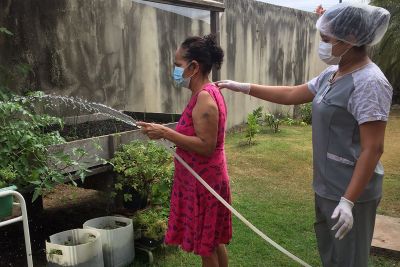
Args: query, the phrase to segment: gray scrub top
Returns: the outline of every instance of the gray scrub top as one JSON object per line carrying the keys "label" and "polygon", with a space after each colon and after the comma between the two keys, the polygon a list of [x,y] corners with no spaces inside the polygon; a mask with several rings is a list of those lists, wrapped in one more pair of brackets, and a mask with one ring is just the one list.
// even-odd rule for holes
{"label": "gray scrub top", "polygon": [[[360,136],[359,125],[372,121],[388,121],[393,89],[382,72],[376,64],[370,63],[355,71],[339,78],[333,84],[329,80],[337,70],[339,66],[330,66],[317,77],[308,82],[308,89],[315,95],[312,106],[313,157],[313,187],[316,194],[325,198],[338,201],[344,195],[353,174],[355,166],[360,154]],[[357,202],[363,202],[380,198],[382,191],[383,167],[379,161],[371,180]]]}

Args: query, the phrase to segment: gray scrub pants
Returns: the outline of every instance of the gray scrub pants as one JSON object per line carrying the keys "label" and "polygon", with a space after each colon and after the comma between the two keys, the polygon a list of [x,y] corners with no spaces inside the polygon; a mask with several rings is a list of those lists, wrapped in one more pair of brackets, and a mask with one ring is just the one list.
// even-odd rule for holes
{"label": "gray scrub pants", "polygon": [[331,229],[335,224],[337,220],[332,220],[331,216],[339,201],[331,200],[315,195],[315,203],[316,221],[314,225],[318,246],[319,253],[324,267],[367,267],[369,254],[374,231],[376,212],[380,199],[370,201],[361,203],[356,203],[353,209],[354,224],[352,229],[341,241],[334,237],[337,230],[333,231]]}

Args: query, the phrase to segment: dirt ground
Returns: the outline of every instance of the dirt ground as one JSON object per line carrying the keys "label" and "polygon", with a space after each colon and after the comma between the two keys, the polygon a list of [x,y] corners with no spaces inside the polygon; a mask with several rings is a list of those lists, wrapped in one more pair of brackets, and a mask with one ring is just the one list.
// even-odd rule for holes
{"label": "dirt ground", "polygon": [[[111,201],[107,195],[99,191],[79,188],[69,185],[60,185],[52,192],[43,197],[43,204],[44,208],[42,213],[38,212],[29,213],[28,211],[34,266],[39,267],[46,266],[45,249],[45,241],[49,236],[58,232],[75,228],[82,228],[83,224],[86,220],[110,214],[110,205]],[[0,267],[20,267],[27,266],[22,226],[22,223],[15,224],[0,228]]]}

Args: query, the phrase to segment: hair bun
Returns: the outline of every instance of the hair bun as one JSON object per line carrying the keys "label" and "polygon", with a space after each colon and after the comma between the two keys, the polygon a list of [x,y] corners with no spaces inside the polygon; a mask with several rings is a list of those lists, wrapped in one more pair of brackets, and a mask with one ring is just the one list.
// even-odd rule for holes
{"label": "hair bun", "polygon": [[188,61],[196,60],[200,65],[202,73],[208,75],[212,69],[212,67],[217,67],[215,68],[220,69],[223,61],[224,53],[221,47],[217,43],[216,35],[210,34],[202,37],[197,36],[189,37],[180,45],[183,50],[183,57]]}
{"label": "hair bun", "polygon": [[217,46],[216,36],[213,34],[208,34],[210,35],[206,35],[202,38],[204,39],[206,44],[209,48],[213,48]]}
{"label": "hair bun", "polygon": [[211,54],[212,64],[218,69],[220,69],[222,64],[224,55],[223,51],[219,45],[217,44],[217,40],[215,35],[213,34],[208,34],[203,37],[204,40],[206,45],[208,48]]}

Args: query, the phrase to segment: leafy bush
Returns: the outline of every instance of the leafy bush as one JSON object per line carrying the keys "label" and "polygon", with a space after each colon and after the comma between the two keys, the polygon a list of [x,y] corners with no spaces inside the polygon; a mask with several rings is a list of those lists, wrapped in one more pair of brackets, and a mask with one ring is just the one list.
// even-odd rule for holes
{"label": "leafy bush", "polygon": [[[169,203],[170,192],[172,184],[173,170],[172,157],[168,151],[153,141],[146,142],[138,141],[136,140],[127,145],[123,145],[120,151],[117,151],[111,161],[114,167],[114,171],[118,174],[116,180],[115,187],[116,191],[124,191],[125,188],[132,188],[143,196],[147,195],[150,196],[150,204],[156,204]],[[132,195],[127,192],[124,196],[124,201],[132,200]]]}
{"label": "leafy bush", "polygon": [[279,127],[282,121],[279,117],[274,115],[274,114],[273,114],[268,113],[264,114],[264,121],[269,128],[275,133],[277,133],[279,131]]}
{"label": "leafy bush", "polygon": [[300,109],[299,110],[301,121],[309,125],[312,123],[312,105],[311,103],[308,103],[300,105]]}
{"label": "leafy bush", "polygon": [[[83,179],[86,172],[85,166],[78,161],[87,153],[81,148],[74,148],[71,155],[61,152],[55,153],[49,151],[49,147],[55,145],[65,143],[65,139],[61,137],[57,131],[44,132],[44,129],[49,126],[58,125],[62,127],[63,123],[61,119],[56,117],[42,114],[36,114],[34,106],[30,99],[18,96],[10,92],[11,85],[15,83],[18,78],[25,78],[30,71],[30,67],[25,64],[18,64],[12,67],[0,66],[0,188],[12,185],[22,188],[29,186],[33,186],[34,192],[32,202],[42,193],[44,189],[51,189],[56,185],[60,183],[64,183],[66,178],[62,171],[72,166],[78,167],[77,175]],[[7,29],[0,27],[0,34],[13,35]],[[39,97],[44,94],[40,92],[34,92],[30,96]],[[66,176],[75,184],[70,173]]]}
{"label": "leafy bush", "polygon": [[[63,153],[52,153],[48,150],[50,146],[64,143],[65,141],[57,131],[51,132],[45,132],[43,128],[53,125],[58,125],[62,126],[62,120],[59,118],[41,114],[36,114],[33,110],[31,104],[27,99],[14,96],[9,93],[3,93],[0,97],[0,187],[11,185],[15,185],[20,188],[30,185],[34,185],[34,200],[41,194],[44,188],[51,189],[57,184],[65,182],[65,177],[62,171],[71,166],[79,166],[78,175],[83,179],[86,171],[83,164],[79,163],[79,159],[84,156],[86,152],[80,148],[74,149],[72,155],[68,155]],[[67,175],[72,182],[72,175]]]}
{"label": "leafy bush", "polygon": [[252,145],[254,142],[254,138],[256,134],[260,131],[260,127],[256,116],[252,113],[251,112],[248,116],[247,120],[246,133],[247,143],[248,145]]}
{"label": "leafy bush", "polygon": [[256,108],[258,109],[253,110],[252,114],[253,114],[256,119],[258,124],[261,125],[262,123],[263,111],[263,107],[259,106],[261,107]]}
{"label": "leafy bush", "polygon": [[[145,142],[136,140],[127,145],[123,145],[120,151],[116,152],[114,157],[111,161],[114,167],[114,171],[118,173],[117,180],[115,186],[116,192],[122,192],[127,188],[132,188],[137,192],[144,196],[148,196],[149,200],[149,207],[143,210],[137,211],[133,217],[134,230],[139,230],[141,235],[151,239],[158,240],[162,239],[165,234],[169,212],[170,197],[173,180],[173,162],[171,154],[163,147],[153,141]],[[132,195],[128,193],[124,193],[124,200],[128,201],[132,200]]]}
{"label": "leafy bush", "polygon": [[285,118],[282,120],[282,123],[290,126],[297,125],[298,123],[297,121],[289,117]]}
{"label": "leafy bush", "polygon": [[167,229],[168,216],[169,212],[168,209],[156,206],[148,209],[143,210],[136,212],[134,216],[132,217],[134,229],[139,231],[141,233],[137,233],[138,236],[143,236],[152,239],[157,240],[161,240],[164,236]]}

